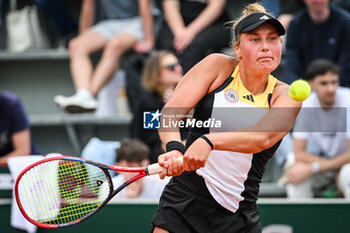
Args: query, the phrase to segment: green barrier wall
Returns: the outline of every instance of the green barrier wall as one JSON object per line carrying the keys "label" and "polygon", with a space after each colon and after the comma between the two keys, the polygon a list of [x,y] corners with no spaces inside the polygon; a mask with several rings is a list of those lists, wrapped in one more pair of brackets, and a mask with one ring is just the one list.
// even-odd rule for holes
{"label": "green barrier wall", "polygon": [[[302,202],[289,202],[285,199],[269,200],[261,200],[258,205],[264,229],[263,233],[346,233],[350,232],[350,203],[342,200],[321,200]],[[50,230],[46,229],[38,229],[38,233],[56,232],[71,233],[138,233],[149,232],[150,224],[153,215],[157,207],[157,204],[137,203],[117,204],[109,204],[94,216],[80,224],[70,227],[59,229]],[[1,233],[16,233],[24,231],[14,229],[10,225],[10,200],[8,199],[0,205]],[[277,231],[272,229],[277,224],[282,224],[285,229]]]}

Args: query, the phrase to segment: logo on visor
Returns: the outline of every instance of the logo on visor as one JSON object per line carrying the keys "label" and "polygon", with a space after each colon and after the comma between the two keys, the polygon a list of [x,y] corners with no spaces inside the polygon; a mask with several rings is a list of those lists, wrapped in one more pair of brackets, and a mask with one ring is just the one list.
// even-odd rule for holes
{"label": "logo on visor", "polygon": [[269,17],[265,15],[261,17],[260,16],[260,20],[268,20],[269,18]]}

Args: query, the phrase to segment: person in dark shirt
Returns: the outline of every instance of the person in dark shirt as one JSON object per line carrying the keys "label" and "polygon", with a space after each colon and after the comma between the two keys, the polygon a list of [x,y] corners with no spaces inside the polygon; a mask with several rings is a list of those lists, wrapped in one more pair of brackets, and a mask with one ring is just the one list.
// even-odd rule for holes
{"label": "person in dark shirt", "polygon": [[31,142],[30,127],[29,121],[26,114],[23,106],[19,98],[13,94],[9,92],[0,92],[0,163],[6,163],[9,158],[14,156],[25,155],[37,154],[38,151],[34,144]]}
{"label": "person in dark shirt", "polygon": [[152,53],[145,63],[142,75],[143,84],[147,91],[140,95],[139,100],[135,109],[133,121],[132,120],[130,131],[131,137],[139,138],[149,146],[151,150],[150,159],[151,163],[157,162],[158,155],[164,152],[162,147],[162,143],[158,134],[157,129],[143,129],[143,115],[145,111],[154,111],[161,110],[166,102],[171,98],[176,85],[182,77],[182,68],[179,64],[178,58],[172,53],[168,51],[158,51],[153,53]]}
{"label": "person in dark shirt", "polygon": [[285,73],[284,76],[286,82],[290,83],[295,80],[305,76],[306,67],[316,58],[325,58],[330,60],[339,65],[341,69],[340,78],[340,85],[350,87],[350,79],[348,75],[350,71],[350,20],[350,16],[348,12],[335,6],[329,4],[329,0],[316,1],[312,0],[305,0],[306,9],[296,13],[288,28],[286,46],[286,64],[284,68]]}
{"label": "person in dark shirt", "polygon": [[213,1],[203,0],[163,0],[162,5],[165,20],[160,29],[156,42],[156,48],[169,50],[175,52],[179,55],[181,65],[185,74],[190,69],[210,52],[216,52],[229,47],[230,31],[225,29],[225,23],[229,20],[225,13],[226,0],[217,0]]}

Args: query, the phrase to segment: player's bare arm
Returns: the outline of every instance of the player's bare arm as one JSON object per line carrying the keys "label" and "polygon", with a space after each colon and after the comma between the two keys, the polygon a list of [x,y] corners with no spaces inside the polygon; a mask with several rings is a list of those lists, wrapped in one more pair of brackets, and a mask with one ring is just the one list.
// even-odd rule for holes
{"label": "player's bare arm", "polygon": [[[223,82],[232,72],[234,68],[234,60],[228,56],[217,54],[212,54],[204,59],[190,70],[182,79],[176,87],[174,95],[164,107],[162,111],[163,116],[168,114],[170,115],[176,113],[180,115],[186,115],[199,101],[202,97],[219,87]],[[178,135],[177,139],[180,141],[180,137],[178,131],[175,130],[178,128],[172,128],[171,132],[163,132],[161,129],[159,133],[162,140],[165,144],[169,141],[174,139],[173,135]]]}
{"label": "player's bare arm", "polygon": [[[199,101],[202,97],[218,88],[231,73],[232,73],[235,66],[235,62],[233,58],[225,55],[213,54],[204,59],[190,70],[182,79],[176,87],[174,96],[165,106],[162,111],[162,116],[178,114],[179,115],[186,115]],[[163,166],[168,169],[159,175],[162,179],[166,175],[178,175],[182,173],[184,164],[188,170],[188,162],[185,158],[183,165],[175,159],[183,155],[179,152],[175,150],[171,153],[166,153],[160,156],[159,157],[159,162],[161,166]],[[175,127],[165,133],[162,129],[158,132],[163,143],[166,144],[170,141],[175,140],[180,142],[181,140],[179,129]],[[177,172],[173,172],[172,168],[174,166]],[[173,161],[174,163],[170,162],[164,163],[169,160]],[[216,65],[220,63],[220,66]],[[180,119],[174,119],[179,121]]]}
{"label": "player's bare arm", "polygon": [[239,132],[227,132],[207,135],[214,145],[214,149],[219,150],[227,150],[248,153],[256,153],[270,147],[283,138],[292,128],[296,117],[300,110],[301,103],[291,99],[288,93],[289,87],[288,85],[278,82],[273,93],[271,104],[271,108],[268,112],[255,126],[249,127],[239,130]]}

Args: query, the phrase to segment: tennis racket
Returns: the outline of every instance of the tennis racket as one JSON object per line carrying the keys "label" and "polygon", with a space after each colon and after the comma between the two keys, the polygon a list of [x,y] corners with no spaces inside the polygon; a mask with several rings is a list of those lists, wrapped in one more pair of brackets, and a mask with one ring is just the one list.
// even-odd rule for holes
{"label": "tennis racket", "polygon": [[[59,228],[73,225],[79,223],[95,214],[110,200],[119,192],[127,186],[137,180],[148,175],[158,174],[164,169],[157,163],[144,167],[123,167],[107,165],[100,163],[75,157],[62,156],[43,159],[29,166],[22,171],[18,177],[15,184],[15,197],[20,210],[25,218],[30,222],[39,227],[46,228]],[[128,180],[118,187],[114,189],[110,174],[108,170],[137,173],[135,176]]]}

